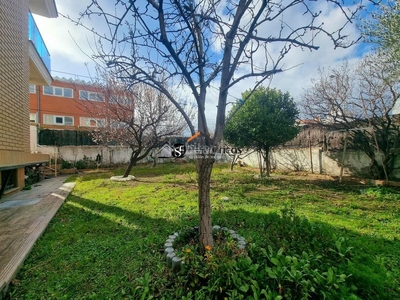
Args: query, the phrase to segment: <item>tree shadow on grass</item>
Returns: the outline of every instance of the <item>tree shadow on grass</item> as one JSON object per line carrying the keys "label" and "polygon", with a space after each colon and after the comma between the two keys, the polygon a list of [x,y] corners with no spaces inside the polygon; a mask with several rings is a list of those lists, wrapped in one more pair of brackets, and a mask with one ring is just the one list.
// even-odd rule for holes
{"label": "tree shadow on grass", "polygon": [[[18,285],[13,286],[9,293],[12,297],[35,298],[39,295],[43,298],[62,299],[78,299],[94,297],[98,299],[123,298],[124,292],[128,295],[134,295],[134,289],[137,284],[136,280],[142,277],[147,273],[161,277],[156,279],[160,286],[169,286],[167,275],[171,272],[164,263],[163,246],[169,235],[190,223],[187,219],[179,218],[175,220],[164,217],[152,216],[147,212],[141,211],[131,211],[115,205],[110,205],[71,195],[58,212],[44,234],[35,246],[17,277]],[[158,287],[154,286],[152,290],[155,295],[159,294]]]}
{"label": "tree shadow on grass", "polygon": [[[156,178],[164,176],[172,175],[176,176],[194,173],[196,172],[196,168],[194,164],[189,164],[186,166],[174,165],[167,167],[158,167],[152,168],[150,167],[146,168],[142,166],[132,169],[131,175],[136,177],[138,182],[155,182],[150,178]],[[85,173],[81,175],[74,175],[70,176],[67,180],[69,182],[77,181],[85,182],[89,181],[102,179],[109,180],[111,176],[118,176],[123,175],[124,171],[123,169],[119,169],[115,170],[107,170],[100,172],[89,173]],[[196,174],[191,177],[196,182]]]}
{"label": "tree shadow on grass", "polygon": [[[297,217],[293,212],[288,211],[286,216],[282,217],[275,213],[268,214],[251,212],[240,209],[239,210],[213,211],[213,223],[236,230],[250,242],[260,247],[267,248],[269,244],[276,252],[280,247],[289,255],[312,251],[316,255],[322,255],[321,272],[326,271],[329,265],[340,268],[340,272],[353,275],[347,279],[347,285],[355,287],[353,292],[363,299],[396,299],[399,295],[397,288],[400,278],[400,266],[397,258],[400,256],[400,244],[398,240],[392,241],[380,238],[363,235],[356,232],[339,228],[320,222],[310,222],[302,218]],[[86,199],[73,197],[69,201],[78,204],[85,211],[89,211],[95,215],[104,214],[108,216],[113,215],[115,220],[122,220],[122,226],[126,225],[126,240],[135,240],[135,245],[129,247],[129,251],[140,249],[138,253],[142,253],[142,256],[136,256],[135,260],[139,259],[141,266],[137,274],[143,275],[144,270],[149,271],[163,259],[156,253],[157,261],[149,258],[148,251],[156,251],[161,248],[167,236],[175,231],[196,225],[196,216],[192,216],[192,222],[185,218],[179,218],[175,221],[168,220],[164,217],[151,217],[145,212],[133,212],[117,206],[104,204]],[[342,235],[348,239],[341,244],[342,250],[336,248],[335,243]],[[343,252],[349,247],[353,247],[351,253],[340,259],[339,251]],[[101,227],[92,229],[97,239],[100,231],[104,234]],[[163,289],[170,284],[165,281],[158,283]],[[110,239],[110,235],[116,232],[106,232],[105,239]],[[153,285],[152,289],[156,294],[160,291]],[[156,275],[158,270],[153,269]],[[120,236],[117,240],[121,240]]]}
{"label": "tree shadow on grass", "polygon": [[[341,262],[340,271],[352,275],[347,281],[348,285],[356,287],[353,292],[363,299],[396,299],[399,295],[397,288],[400,277],[400,267],[397,258],[400,254],[400,241],[390,241],[380,238],[362,235],[353,231],[346,230],[320,222],[309,222],[302,218],[296,217],[294,213],[289,211],[287,216],[282,217],[275,213],[268,214],[251,212],[240,209],[239,210],[219,211],[213,211],[213,223],[236,230],[250,242],[260,247],[267,248],[269,244],[276,251],[280,248],[284,249],[286,254],[291,255],[311,251],[317,255],[323,255],[325,263],[339,267],[336,263]],[[150,217],[145,213],[128,211],[122,208],[110,205],[101,204],[91,200],[79,198],[72,201],[95,213],[100,212],[117,216],[135,227],[131,234],[139,236],[147,251],[154,251],[154,247],[161,247],[166,237],[174,231],[193,226],[196,222],[181,219],[171,222],[162,217],[158,218]],[[339,249],[335,248],[335,242],[344,235],[348,240],[342,244],[342,252],[349,247],[354,247],[350,254],[341,259],[337,253]],[[321,271],[327,271],[322,262]],[[148,235],[153,235],[150,243],[148,239]],[[148,269],[155,262],[149,262]],[[148,254],[142,259],[149,260]],[[158,291],[153,285],[153,290]],[[193,216],[194,221],[197,216]]]}
{"label": "tree shadow on grass", "polygon": [[[153,212],[129,209],[71,195],[57,214],[27,260],[24,267],[16,277],[20,284],[11,289],[12,297],[34,298],[38,295],[44,298],[82,298],[95,297],[99,299],[122,298],[126,295],[135,295],[135,288],[141,284],[136,281],[148,273],[151,277],[150,290],[153,296],[158,297],[170,295],[173,276],[165,264],[160,250],[169,234],[197,224],[197,217],[193,214],[183,218],[178,210],[172,211],[172,217],[163,212],[164,207],[155,207]],[[275,213],[266,214],[239,210],[213,211],[213,223],[235,230],[250,243],[266,248],[270,245],[276,250],[283,248],[287,254],[306,252],[310,251],[324,256],[324,262],[334,262],[339,259],[336,253],[328,249],[335,248],[336,237],[345,236],[349,239],[342,247],[354,247],[350,256],[344,258],[344,263],[340,265],[341,271],[353,275],[346,280],[347,284],[357,286],[356,294],[363,299],[397,299],[400,293],[397,289],[400,277],[399,264],[400,241],[391,241],[369,236],[365,236],[318,222],[310,222],[296,218],[292,211],[288,211],[284,218]],[[322,262],[320,268],[325,267]]]}
{"label": "tree shadow on grass", "polygon": [[74,196],[68,197],[68,203],[74,203],[82,207],[83,211],[87,211],[97,215],[102,214],[109,217],[114,222],[119,225],[125,226],[129,229],[140,232],[152,234],[158,234],[155,237],[160,247],[161,247],[169,235],[178,230],[186,226],[187,226],[188,220],[184,218],[181,218],[181,214],[175,218],[165,212],[165,207],[155,206],[153,213],[154,216],[150,216],[149,213],[143,210],[134,211],[117,205],[117,201],[115,205],[106,204],[83,198]]}
{"label": "tree shadow on grass", "polygon": [[298,186],[309,186],[310,188],[315,187],[313,186],[333,191],[343,191],[341,192],[357,191],[361,188],[370,187],[367,184],[361,183],[361,179],[358,180],[354,178],[350,179],[348,178],[344,178],[342,183],[339,182],[339,180],[331,180],[322,178],[320,179],[307,179],[307,175],[305,179],[299,179],[297,175],[293,176],[289,175],[285,177],[279,177],[279,179],[273,179],[264,183],[267,186],[273,184],[279,186],[285,186],[289,185]]}

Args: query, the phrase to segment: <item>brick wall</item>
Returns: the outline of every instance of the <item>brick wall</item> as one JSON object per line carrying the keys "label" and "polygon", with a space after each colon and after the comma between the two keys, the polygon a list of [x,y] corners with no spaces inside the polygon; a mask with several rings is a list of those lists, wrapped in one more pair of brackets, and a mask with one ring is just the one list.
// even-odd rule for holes
{"label": "brick wall", "polygon": [[[80,117],[91,118],[102,118],[96,114],[97,111],[103,111],[103,106],[102,102],[80,100],[79,95],[79,91],[82,90],[102,93],[102,90],[89,85],[81,85],[68,80],[64,81],[54,79],[51,85],[54,87],[68,88],[73,90],[73,98],[51,95],[47,95],[43,93],[44,86],[35,85],[36,93],[29,93],[30,101],[30,112],[33,113],[39,114],[38,121],[41,128],[49,129],[70,130],[93,130],[93,127],[86,127],[80,124]],[[68,116],[73,118],[74,122],[73,126],[59,125],[53,125],[45,124],[44,119],[44,115]]]}
{"label": "brick wall", "polygon": [[28,0],[20,0],[16,1],[4,0],[0,0],[0,151],[7,151],[30,152],[29,135],[29,63],[28,40],[28,20],[29,4]]}

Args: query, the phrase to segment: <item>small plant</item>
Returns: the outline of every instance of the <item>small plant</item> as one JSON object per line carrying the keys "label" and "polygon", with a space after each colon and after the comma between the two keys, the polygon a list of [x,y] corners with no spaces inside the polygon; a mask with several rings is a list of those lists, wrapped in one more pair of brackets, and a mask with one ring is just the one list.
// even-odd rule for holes
{"label": "small plant", "polygon": [[375,187],[371,187],[364,190],[361,190],[361,194],[363,194],[371,198],[374,198],[380,200],[400,200],[400,195],[399,191],[389,187],[384,187],[379,186]]}
{"label": "small plant", "polygon": [[343,237],[338,237],[337,239],[335,235],[334,234],[334,239],[336,239],[335,244],[335,248],[330,248],[330,251],[336,254],[341,258],[339,259],[344,259],[349,260],[348,257],[349,256],[351,251],[354,248],[352,247],[346,247],[343,245],[346,241],[347,240]]}
{"label": "small plant", "polygon": [[40,181],[40,177],[41,171],[39,167],[35,166],[33,167],[26,167],[25,170],[25,185],[24,189],[26,190],[30,190],[32,188],[31,186],[35,183],[39,182]]}
{"label": "small plant", "polygon": [[75,167],[78,169],[94,169],[98,166],[97,165],[96,161],[91,158],[90,158],[85,155],[84,155],[83,159],[79,160],[75,162]]}
{"label": "small plant", "polygon": [[29,184],[26,184],[23,189],[24,190],[31,190],[32,188],[33,187]]}
{"label": "small plant", "polygon": [[[272,299],[333,299],[344,295],[351,296],[345,281],[350,275],[346,274],[344,266],[353,247],[344,247],[345,239],[327,234],[319,227],[313,226],[307,219],[297,216],[293,207],[286,205],[281,209],[281,215],[271,218],[274,227],[269,227],[271,232],[270,243],[276,238],[275,244],[279,243],[284,246],[275,251],[270,244],[266,245],[262,242],[257,244],[253,243],[247,250],[238,249],[235,243],[221,232],[215,237],[216,244],[213,249],[206,247],[204,255],[200,254],[196,237],[196,231],[184,231],[178,240],[181,250],[178,255],[183,258],[182,270],[178,275],[176,297],[182,297],[188,293],[196,299],[257,299],[261,298]],[[313,236],[322,239],[317,246],[308,244],[307,240]],[[337,254],[332,258],[331,252]]]}
{"label": "small plant", "polygon": [[191,243],[181,251],[183,261],[182,270],[177,276],[179,285],[178,286],[177,296],[181,297],[187,294],[187,290],[198,299],[223,299],[234,294],[239,295],[247,295],[252,291],[251,287],[257,284],[253,279],[257,270],[257,266],[253,265],[245,250],[238,248],[237,243],[224,232],[218,232],[215,239],[215,244],[214,249],[206,245],[204,255],[201,255],[198,243]]}
{"label": "small plant", "polygon": [[151,274],[147,273],[143,276],[138,278],[137,277],[134,283],[134,288],[131,296],[135,299],[142,299],[140,300],[149,299],[153,299],[153,295],[150,295],[150,291],[149,287],[151,280],[150,275]]}
{"label": "small plant", "polygon": [[325,266],[322,264],[322,255],[316,255],[310,251],[308,253],[304,252],[300,255],[285,255],[281,247],[276,253],[269,245],[268,250],[261,249],[262,254],[266,259],[266,264],[264,267],[264,273],[266,277],[266,283],[271,287],[275,287],[278,293],[286,299],[332,298],[334,298],[335,293],[345,281],[348,276],[345,274],[339,274],[336,268],[332,266]]}
{"label": "small plant", "polygon": [[73,168],[73,164],[69,161],[62,159],[61,161],[61,165],[62,169],[68,169]]}

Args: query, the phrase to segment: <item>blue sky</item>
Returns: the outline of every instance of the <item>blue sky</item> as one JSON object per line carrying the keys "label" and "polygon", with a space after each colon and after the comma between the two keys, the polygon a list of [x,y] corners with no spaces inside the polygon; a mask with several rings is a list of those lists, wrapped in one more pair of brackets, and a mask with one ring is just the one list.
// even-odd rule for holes
{"label": "blue sky", "polygon": [[[52,72],[53,76],[87,80],[94,75],[94,64],[88,56],[93,52],[94,36],[81,27],[62,17],[55,19],[47,19],[36,15],[35,20],[44,39],[51,55]],[[345,59],[356,62],[369,47],[362,45],[354,46],[348,49],[333,49],[332,43],[326,38],[320,37],[318,41],[320,49],[316,51],[302,50],[298,48],[294,49],[286,56],[283,66],[287,71],[274,76],[270,83],[270,87],[275,87],[291,94],[299,102],[303,89],[311,86],[311,78],[316,78],[318,74],[318,68],[328,68]],[[90,1],[86,0],[76,1],[64,1],[56,0],[57,7],[59,12],[72,18],[76,19],[79,13],[85,9]],[[217,85],[209,90],[207,112],[210,128],[215,122],[215,100],[218,94],[218,89]],[[333,26],[343,20],[343,16],[336,10],[326,9],[324,15],[325,22],[328,28]],[[254,85],[254,81],[248,80],[232,88],[229,92],[232,101],[241,97],[241,93]],[[349,24],[346,30],[355,39],[359,34],[355,24]],[[297,16],[294,11],[293,15],[287,15],[288,19],[296,19]],[[322,6],[326,5],[324,1],[317,4]],[[94,28],[99,24],[92,24]],[[106,28],[99,28],[100,32]]]}

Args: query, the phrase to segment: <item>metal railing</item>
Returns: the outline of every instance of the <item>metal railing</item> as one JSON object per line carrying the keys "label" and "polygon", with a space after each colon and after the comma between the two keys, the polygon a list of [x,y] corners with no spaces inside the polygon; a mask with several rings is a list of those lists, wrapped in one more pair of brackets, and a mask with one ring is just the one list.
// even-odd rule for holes
{"label": "metal railing", "polygon": [[38,28],[31,13],[29,11],[29,40],[31,40],[35,46],[36,49],[44,64],[50,73],[51,68],[50,61],[50,55]]}

